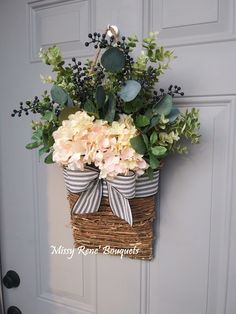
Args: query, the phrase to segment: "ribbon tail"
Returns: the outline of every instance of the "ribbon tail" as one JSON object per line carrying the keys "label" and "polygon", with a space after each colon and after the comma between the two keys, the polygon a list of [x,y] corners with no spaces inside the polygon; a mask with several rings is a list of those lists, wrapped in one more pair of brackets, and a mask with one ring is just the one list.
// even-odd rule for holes
{"label": "ribbon tail", "polygon": [[108,188],[109,201],[110,205],[111,208],[114,214],[120,218],[126,220],[132,227],[133,221],[132,213],[128,199],[125,198],[117,189],[113,187],[109,184],[107,184]]}
{"label": "ribbon tail", "polygon": [[82,214],[91,213],[97,212],[100,206],[102,195],[102,185],[99,179],[90,183],[87,190],[86,190],[81,193],[79,198],[75,204],[72,210],[72,213],[78,214]]}

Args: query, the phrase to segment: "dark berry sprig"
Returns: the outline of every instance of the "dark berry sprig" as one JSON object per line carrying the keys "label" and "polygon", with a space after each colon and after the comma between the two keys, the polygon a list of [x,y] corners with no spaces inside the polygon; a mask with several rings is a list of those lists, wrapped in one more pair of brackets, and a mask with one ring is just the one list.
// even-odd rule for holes
{"label": "dark berry sprig", "polygon": [[168,92],[167,93],[173,97],[176,95],[183,96],[184,96],[184,92],[182,91],[180,90],[182,90],[181,87],[180,87],[176,85],[172,86],[174,85],[170,85],[168,89]]}
{"label": "dark berry sprig", "polygon": [[99,62],[93,69],[93,71],[92,75],[91,75],[89,66],[83,66],[82,68],[82,65],[80,61],[77,62],[75,58],[72,59],[73,63],[73,82],[76,88],[76,95],[78,100],[81,104],[85,103],[87,99],[92,98],[97,86],[102,84],[103,79],[105,78],[104,69]]}
{"label": "dark berry sprig", "polygon": [[158,80],[157,70],[154,68],[150,66],[149,66],[146,71],[143,71],[143,73],[139,80],[139,81],[141,85],[144,90],[148,90],[152,89],[155,84]]}
{"label": "dark berry sprig", "polygon": [[[18,110],[16,109],[14,109],[11,115],[13,117],[15,117],[17,115],[19,117],[21,117],[22,113],[25,113],[25,115],[29,115],[29,112],[32,112],[34,114],[39,114],[43,115],[46,111],[53,111],[54,106],[54,102],[50,100],[48,96],[45,96],[44,100],[43,102],[39,100],[38,96],[35,96],[33,100],[31,101],[26,101],[24,106],[24,102],[20,102],[20,106]],[[56,106],[55,111],[56,109],[55,113],[59,115],[60,111],[59,113],[60,108],[59,107],[57,108]]]}
{"label": "dark berry sprig", "polygon": [[180,91],[182,90],[181,87],[180,87],[176,85],[170,85],[167,91],[167,92],[162,88],[159,89],[159,91],[153,91],[152,103],[156,103],[164,96],[168,94],[169,95],[173,97],[177,95],[180,96],[184,96],[184,92]]}
{"label": "dark berry sprig", "polygon": [[89,41],[86,41],[85,44],[86,48],[87,47],[92,44],[96,50],[99,46],[99,48],[106,48],[113,43],[110,38],[110,44],[108,42],[106,38],[106,34],[102,34],[95,32],[93,34],[91,33],[88,34]]}

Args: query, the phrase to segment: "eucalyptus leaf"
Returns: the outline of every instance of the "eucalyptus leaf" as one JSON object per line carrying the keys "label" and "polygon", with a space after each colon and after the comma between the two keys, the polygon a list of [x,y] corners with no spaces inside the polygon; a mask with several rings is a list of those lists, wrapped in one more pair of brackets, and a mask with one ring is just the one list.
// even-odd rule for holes
{"label": "eucalyptus leaf", "polygon": [[101,58],[101,62],[104,68],[108,71],[114,73],[121,71],[125,64],[125,58],[124,54],[119,48],[115,47],[110,47],[112,48],[108,48],[103,54]]}
{"label": "eucalyptus leaf", "polygon": [[61,87],[56,85],[53,85],[51,89],[51,96],[54,102],[58,104],[63,105],[67,104],[68,99],[68,95],[66,91]]}
{"label": "eucalyptus leaf", "polygon": [[165,147],[161,146],[154,146],[156,147],[152,147],[151,150],[152,154],[159,157],[164,155],[166,153],[167,149]]}
{"label": "eucalyptus leaf", "polygon": [[135,120],[135,126],[139,128],[142,127],[144,127],[150,124],[150,120],[147,116],[143,115],[138,115]]}
{"label": "eucalyptus leaf", "polygon": [[114,95],[115,94],[110,93],[109,96],[107,103],[107,110],[105,116],[105,120],[111,123],[112,122],[114,121],[116,110],[116,99]]}
{"label": "eucalyptus leaf", "polygon": [[153,113],[156,114],[167,116],[171,111],[173,103],[172,97],[168,94],[164,96],[163,97],[158,103],[153,106]]}
{"label": "eucalyptus leaf", "polygon": [[172,108],[171,111],[167,117],[171,123],[175,121],[179,115],[180,114],[180,110],[177,108]]}
{"label": "eucalyptus leaf", "polygon": [[156,116],[154,116],[151,120],[150,125],[146,127],[145,128],[143,131],[143,132],[147,132],[157,125],[158,124],[160,120],[160,116],[158,115]]}
{"label": "eucalyptus leaf", "polygon": [[118,93],[118,94],[123,101],[128,102],[132,101],[137,96],[141,89],[141,87],[140,83],[134,80],[127,80],[125,83],[125,84]]}
{"label": "eucalyptus leaf", "polygon": [[100,108],[104,105],[106,97],[106,95],[104,89],[102,85],[99,85],[98,87],[97,85],[95,97],[97,105],[98,105],[98,108]]}
{"label": "eucalyptus leaf", "polygon": [[147,149],[146,148],[145,142],[144,141],[142,135],[137,135],[139,136],[133,137],[130,141],[131,145],[137,153],[142,154],[140,155],[144,155],[145,154]]}

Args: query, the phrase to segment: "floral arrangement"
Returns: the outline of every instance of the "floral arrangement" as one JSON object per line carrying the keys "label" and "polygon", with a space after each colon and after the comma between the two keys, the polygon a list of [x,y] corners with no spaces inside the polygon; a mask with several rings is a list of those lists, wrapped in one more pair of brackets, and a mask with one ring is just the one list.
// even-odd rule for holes
{"label": "floral arrangement", "polygon": [[115,28],[109,26],[103,34],[98,33],[88,34],[88,40],[84,46],[93,45],[96,51],[95,60],[88,60],[84,65],[74,57],[70,63],[66,64],[58,47],[51,47],[46,50],[40,49],[40,56],[43,62],[51,66],[54,76],[41,76],[42,81],[53,85],[49,93],[46,89],[41,97],[35,96],[33,100],[28,100],[20,103],[20,108],[13,110],[12,116],[35,114],[39,119],[32,121],[32,142],[25,147],[29,149],[39,148],[39,155],[47,154],[44,160],[48,163],[55,162],[72,170],[83,170],[86,165],[96,167],[100,172],[100,178],[114,177],[120,174],[125,175],[132,171],[139,175],[145,172],[152,178],[154,170],[159,168],[161,160],[171,153],[187,153],[187,147],[183,141],[187,139],[194,144],[199,142],[199,136],[198,131],[200,126],[198,112],[195,108],[181,112],[173,104],[173,97],[185,95],[177,85],[170,85],[168,89],[157,88],[160,76],[168,69],[170,61],[175,58],[173,52],[158,46],[156,33],[152,33],[142,41],[142,51],[134,60],[133,51],[139,43],[137,36],[131,37],[119,36]]}
{"label": "floral arrangement", "polygon": [[120,115],[120,120],[111,122],[111,126],[106,120],[95,120],[94,116],[90,116],[84,111],[77,111],[76,113],[69,116],[69,120],[63,121],[61,127],[52,134],[55,140],[53,156],[53,160],[63,166],[67,166],[72,170],[84,170],[84,166],[92,164],[100,170],[100,178],[113,177],[119,174],[128,174],[131,169],[138,174],[143,174],[145,169],[149,167],[144,159],[132,148],[130,141],[133,137],[137,136],[138,132],[134,125],[131,117],[127,115]]}

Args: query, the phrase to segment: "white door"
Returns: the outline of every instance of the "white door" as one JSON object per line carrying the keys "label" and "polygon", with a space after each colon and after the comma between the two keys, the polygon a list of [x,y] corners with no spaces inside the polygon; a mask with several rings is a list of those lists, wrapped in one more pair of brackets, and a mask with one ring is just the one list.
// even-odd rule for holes
{"label": "white door", "polygon": [[[20,287],[13,289],[4,289],[5,307],[17,306],[23,314],[76,314],[236,314],[236,206],[235,192],[236,136],[236,86],[235,82],[236,64],[235,0],[118,0],[49,0],[29,2],[25,0],[0,0],[0,145],[1,246],[3,275],[9,270],[15,270],[21,278]],[[84,59],[90,52],[83,45],[88,33],[95,30],[101,31],[108,23],[118,25],[123,32],[141,37],[151,30],[160,30],[160,43],[175,49],[177,57],[159,87],[165,87],[172,83],[181,85],[185,91],[185,96],[177,102],[183,108],[195,106],[201,110],[201,145],[191,148],[189,156],[169,158],[162,172],[155,259],[151,262],[143,262],[101,255],[95,256],[76,255],[70,259],[64,255],[52,255],[51,245],[71,248],[73,243],[69,222],[69,212],[62,175],[57,166],[45,166],[33,153],[23,149],[31,135],[27,118],[16,119],[10,118],[10,112],[27,96],[38,95],[44,87],[39,80],[39,73],[47,73],[49,69],[38,62],[37,53],[40,47],[56,43],[61,47],[64,55],[69,58],[75,56]]]}

